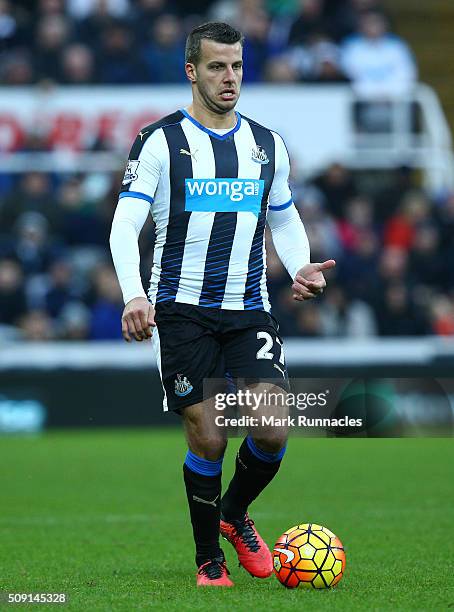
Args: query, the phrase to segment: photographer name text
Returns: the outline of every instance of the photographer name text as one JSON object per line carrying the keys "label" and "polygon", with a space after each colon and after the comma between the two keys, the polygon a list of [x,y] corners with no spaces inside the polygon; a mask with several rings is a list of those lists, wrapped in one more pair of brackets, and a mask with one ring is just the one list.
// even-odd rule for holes
{"label": "photographer name text", "polygon": [[269,416],[263,415],[258,417],[247,415],[235,418],[226,417],[218,414],[215,418],[215,424],[219,427],[363,427],[363,419],[355,419],[347,417],[342,417],[337,419],[331,418],[311,418],[304,415],[299,415],[295,417],[291,416],[280,418],[270,415]]}

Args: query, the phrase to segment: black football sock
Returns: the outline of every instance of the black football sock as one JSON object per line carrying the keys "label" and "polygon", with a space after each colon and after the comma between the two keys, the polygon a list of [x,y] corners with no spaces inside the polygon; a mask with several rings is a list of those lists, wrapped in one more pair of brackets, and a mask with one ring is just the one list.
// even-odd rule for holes
{"label": "black football sock", "polygon": [[184,477],[196,550],[196,563],[198,567],[205,562],[216,557],[224,556],[219,544],[219,532],[221,496],[221,481],[222,459],[215,461],[206,460],[199,457],[190,451],[188,451],[183,468]]}
{"label": "black football sock", "polygon": [[234,475],[225,494],[222,499],[222,516],[227,522],[243,518],[249,506],[270,482],[278,472],[286,447],[277,453],[269,453],[261,450],[254,443],[252,438],[248,436],[241,445],[236,457],[236,467]]}

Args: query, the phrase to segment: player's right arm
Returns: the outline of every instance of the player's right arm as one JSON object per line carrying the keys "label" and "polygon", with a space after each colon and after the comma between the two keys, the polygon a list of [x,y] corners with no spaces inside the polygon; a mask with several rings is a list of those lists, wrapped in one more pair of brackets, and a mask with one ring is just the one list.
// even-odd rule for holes
{"label": "player's right arm", "polygon": [[140,274],[140,257],[138,238],[152,206],[161,171],[161,162],[154,151],[159,149],[153,147],[153,133],[142,145],[140,133],[132,147],[119,196],[119,200],[112,223],[110,238],[110,246],[113,260],[125,305],[122,317],[122,333],[125,340],[130,342],[133,336],[137,341],[152,337],[151,328],[155,326],[153,306],[149,302],[144,291]]}

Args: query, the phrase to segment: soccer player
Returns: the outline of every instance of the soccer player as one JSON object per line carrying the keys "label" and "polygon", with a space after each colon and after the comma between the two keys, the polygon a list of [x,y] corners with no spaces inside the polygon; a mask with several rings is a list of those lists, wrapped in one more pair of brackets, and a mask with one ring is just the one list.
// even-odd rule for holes
{"label": "soccer player", "polygon": [[[278,324],[270,313],[265,274],[264,230],[268,222],[277,253],[290,275],[294,300],[302,301],[316,297],[325,288],[324,270],[335,266],[334,260],[311,264],[308,240],[288,187],[289,158],[281,136],[235,111],[242,79],[242,34],[225,23],[208,23],[193,29],[186,42],[185,72],[192,88],[192,104],[140,130],[131,150],[112,226],[110,245],[125,304],[121,327],[126,341],[149,339],[155,327],[153,338],[165,394],[165,406],[181,415],[189,448],[184,462],[183,471],[195,543],[198,585],[232,586],[219,540],[219,533],[235,547],[240,563],[251,575],[263,578],[272,574],[272,556],[248,514],[248,507],[277,474],[286,448],[285,429],[251,432],[239,447],[234,475],[221,501],[221,468],[227,441],[221,429],[213,427],[214,400],[203,396],[203,379],[219,378],[248,379],[254,391],[287,388],[288,381]],[[143,290],[139,269],[138,236],[150,211],[156,227],[156,240],[148,299]]]}

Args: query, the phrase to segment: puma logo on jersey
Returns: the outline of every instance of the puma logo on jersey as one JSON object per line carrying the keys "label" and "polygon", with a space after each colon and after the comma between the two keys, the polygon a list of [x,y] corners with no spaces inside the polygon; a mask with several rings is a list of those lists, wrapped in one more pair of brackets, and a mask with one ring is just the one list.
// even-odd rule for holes
{"label": "puma logo on jersey", "polygon": [[219,497],[219,495],[216,496],[212,501],[208,500],[206,500],[195,495],[193,495],[193,500],[207,505],[211,505],[215,507],[216,507],[216,502]]}
{"label": "puma logo on jersey", "polygon": [[196,161],[197,161],[196,157],[196,153],[199,151],[197,149],[195,152],[187,151],[186,149],[182,148],[180,150],[180,154],[182,154],[187,155],[191,157]]}
{"label": "puma logo on jersey", "polygon": [[274,363],[273,362],[273,367],[278,370],[279,370],[279,371],[285,379],[285,371],[278,365]]}

